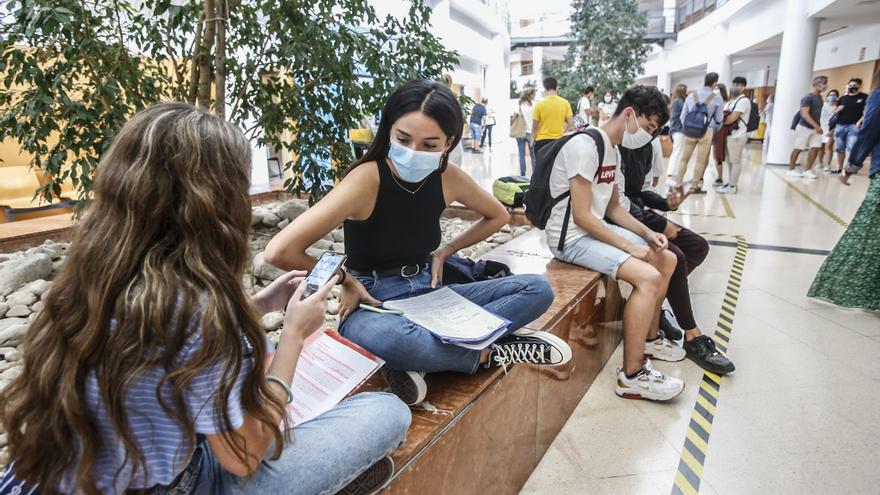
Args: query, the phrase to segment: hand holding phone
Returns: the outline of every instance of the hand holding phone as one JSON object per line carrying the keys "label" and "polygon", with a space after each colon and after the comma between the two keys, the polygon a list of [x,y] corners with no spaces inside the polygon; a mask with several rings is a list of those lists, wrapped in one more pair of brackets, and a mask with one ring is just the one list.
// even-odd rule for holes
{"label": "hand holding phone", "polygon": [[346,259],[346,255],[329,251],[325,251],[321,256],[306,278],[303,283],[307,285],[303,294],[303,298],[307,298],[325,286],[330,280],[341,268]]}

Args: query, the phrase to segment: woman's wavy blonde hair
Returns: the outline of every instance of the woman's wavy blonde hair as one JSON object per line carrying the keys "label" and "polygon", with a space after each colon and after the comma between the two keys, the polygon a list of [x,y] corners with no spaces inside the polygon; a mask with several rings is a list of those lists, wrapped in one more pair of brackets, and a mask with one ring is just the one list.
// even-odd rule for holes
{"label": "woman's wavy blonde hair", "polygon": [[[72,470],[76,491],[97,494],[95,465],[99,450],[116,446],[102,445],[95,417],[86,402],[86,380],[90,373],[96,373],[99,395],[135,474],[146,475],[145,457],[132,433],[127,412],[128,386],[146,370],[157,366],[169,370],[156,389],[161,405],[181,426],[186,436],[167,440],[180,443],[190,457],[195,445],[194,419],[188,414],[184,395],[195,376],[219,364],[224,374],[214,398],[214,412],[240,462],[247,463],[245,437],[234,433],[226,405],[245,358],[254,360],[241,389],[241,405],[249,415],[276,433],[274,457],[280,455],[284,439],[274,418],[283,416],[284,404],[269,391],[263,372],[267,356],[265,337],[256,313],[243,288],[242,279],[249,257],[250,201],[248,196],[251,146],[238,128],[203,110],[181,103],[160,103],[138,113],[124,125],[98,166],[93,204],[75,230],[66,261],[45,298],[45,306],[31,326],[23,346],[23,371],[0,395],[0,420],[8,436],[9,454],[18,478],[40,485],[42,493],[57,492],[59,484]],[[179,364],[180,349],[196,330],[201,333],[199,350],[187,361]],[[172,390],[170,404],[162,400],[159,389],[169,383]],[[244,338],[252,344],[252,351],[243,349]],[[193,320],[203,322],[194,329]]]}

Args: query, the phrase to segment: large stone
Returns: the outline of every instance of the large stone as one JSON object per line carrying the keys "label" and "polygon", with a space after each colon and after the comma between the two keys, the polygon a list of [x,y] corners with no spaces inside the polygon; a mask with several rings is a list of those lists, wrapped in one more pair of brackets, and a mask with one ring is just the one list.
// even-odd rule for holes
{"label": "large stone", "polygon": [[4,318],[9,309],[9,306],[4,302],[0,304],[0,319]]}
{"label": "large stone", "polygon": [[7,296],[6,304],[10,306],[10,310],[14,307],[20,305],[29,306],[40,300],[36,295],[25,288]]}
{"label": "large stone", "polygon": [[307,200],[294,199],[286,202],[277,209],[276,214],[280,217],[292,221],[305,212],[309,208]]}
{"label": "large stone", "polygon": [[278,223],[276,227],[280,230],[283,229],[290,224],[290,220],[287,219],[283,219]]}
{"label": "large stone", "polygon": [[316,242],[312,247],[317,249],[326,250],[330,249],[333,245],[333,241],[329,241],[325,239],[321,239]]}
{"label": "large stone", "polygon": [[45,280],[40,279],[30,283],[24,287],[24,290],[28,291],[39,297],[43,295],[50,287],[50,283]]}
{"label": "large stone", "polygon": [[494,235],[490,240],[499,244],[503,244],[509,242],[513,239],[513,235],[506,233],[499,233]]}
{"label": "large stone", "polygon": [[321,257],[321,255],[327,250],[317,248],[315,247],[311,247],[306,250],[306,254],[311,257],[317,259]]}
{"label": "large stone", "polygon": [[32,254],[9,260],[0,264],[0,293],[7,294],[24,285],[39,279],[46,279],[51,275],[53,267],[52,262],[52,257],[45,254]]}
{"label": "large stone", "polygon": [[0,373],[4,373],[6,371],[10,369],[21,365],[21,362],[13,361],[0,360]]}
{"label": "large stone", "polygon": [[252,210],[251,227],[255,226],[261,223],[265,216],[270,212],[266,208],[260,207],[253,207]]}
{"label": "large stone", "polygon": [[16,305],[11,307],[8,311],[6,315],[8,317],[22,317],[22,318],[30,316],[33,311],[29,307],[25,305]]}
{"label": "large stone", "polygon": [[0,321],[0,325],[11,320],[21,321],[17,324],[5,325],[0,328],[0,346],[18,346],[26,334],[28,329],[27,320],[20,318],[8,318]]}
{"label": "large stone", "polygon": [[273,331],[277,330],[282,326],[284,319],[284,314],[280,312],[271,312],[264,315],[261,319],[261,323],[263,327],[266,331]]}
{"label": "large stone", "polygon": [[345,253],[345,244],[342,242],[335,242],[337,243],[333,243],[332,248],[333,251],[339,253]]}
{"label": "large stone", "polygon": [[254,276],[260,279],[267,280],[274,280],[280,277],[287,272],[270,264],[264,260],[263,253],[261,252],[254,257],[253,264],[253,268]]}
{"label": "large stone", "polygon": [[345,238],[343,229],[336,229],[338,230],[334,230],[331,234],[335,242],[344,242],[344,238]]}
{"label": "large stone", "polygon": [[327,313],[331,315],[336,315],[339,313],[340,309],[340,304],[337,300],[332,300],[327,303]]}
{"label": "large stone", "polygon": [[276,227],[282,219],[270,211],[265,214],[262,220],[263,225],[271,227]]}
{"label": "large stone", "polygon": [[21,353],[18,349],[10,347],[2,347],[0,350],[0,359],[10,362],[18,361],[21,357]]}
{"label": "large stone", "polygon": [[44,308],[45,304],[43,301],[39,301],[35,303],[31,306],[31,308],[32,312],[36,313],[41,311]]}
{"label": "large stone", "polygon": [[27,256],[28,255],[41,254],[45,254],[49,256],[54,260],[60,258],[62,253],[57,249],[53,247],[45,246],[39,246],[34,248],[29,249],[25,252]]}

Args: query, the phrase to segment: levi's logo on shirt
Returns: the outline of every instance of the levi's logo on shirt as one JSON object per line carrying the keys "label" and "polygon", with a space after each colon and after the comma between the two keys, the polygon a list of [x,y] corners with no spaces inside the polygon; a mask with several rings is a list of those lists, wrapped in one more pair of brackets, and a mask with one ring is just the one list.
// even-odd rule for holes
{"label": "levi's logo on shirt", "polygon": [[612,165],[607,165],[600,168],[597,177],[597,184],[614,183],[615,179],[616,164]]}

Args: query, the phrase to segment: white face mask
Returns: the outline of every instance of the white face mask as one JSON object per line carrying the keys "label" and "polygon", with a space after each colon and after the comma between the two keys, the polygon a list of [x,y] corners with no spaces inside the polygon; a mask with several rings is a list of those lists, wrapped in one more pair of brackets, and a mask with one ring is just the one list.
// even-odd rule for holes
{"label": "white face mask", "polygon": [[407,182],[415,183],[424,179],[433,172],[439,169],[444,152],[431,152],[415,151],[408,147],[401,144],[392,138],[390,142],[390,148],[388,156],[394,165],[401,179]]}
{"label": "white face mask", "polygon": [[607,94],[604,98],[605,103],[611,103],[612,101],[612,96],[608,95]]}
{"label": "white face mask", "polygon": [[[625,127],[621,145],[625,148],[632,149],[638,149],[648,144],[653,139],[652,135],[638,125],[638,121],[635,117],[636,130],[630,133],[628,124],[629,119],[628,116],[625,120]],[[629,114],[635,116],[635,111]]]}

